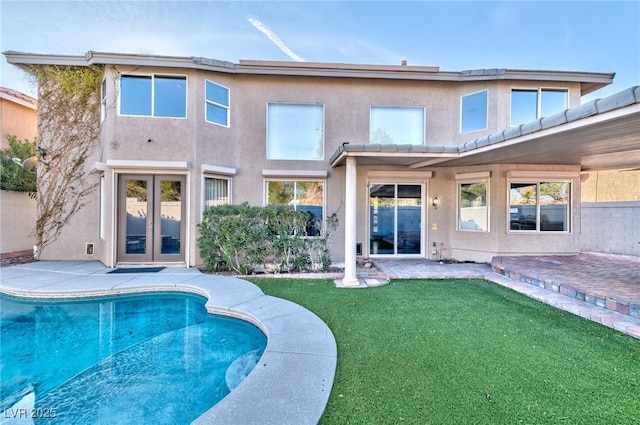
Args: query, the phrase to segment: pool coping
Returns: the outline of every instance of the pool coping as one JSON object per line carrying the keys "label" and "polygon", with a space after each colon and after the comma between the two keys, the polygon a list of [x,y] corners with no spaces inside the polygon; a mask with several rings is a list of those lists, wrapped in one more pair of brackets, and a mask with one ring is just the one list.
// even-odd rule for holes
{"label": "pool coping", "polygon": [[0,268],[0,292],[20,297],[55,299],[104,296],[150,292],[183,292],[199,294],[207,298],[205,306],[208,312],[244,319],[258,326],[268,338],[267,345],[258,365],[233,391],[191,423],[197,425],[226,423],[247,424],[302,425],[318,423],[326,407],[333,383],[337,362],[337,347],[335,337],[329,328],[318,316],[301,306],[286,300],[266,295],[255,285],[239,278],[205,274],[196,269],[168,268],[156,273],[107,274],[111,269],[98,262],[73,262],[40,261],[31,263]]}

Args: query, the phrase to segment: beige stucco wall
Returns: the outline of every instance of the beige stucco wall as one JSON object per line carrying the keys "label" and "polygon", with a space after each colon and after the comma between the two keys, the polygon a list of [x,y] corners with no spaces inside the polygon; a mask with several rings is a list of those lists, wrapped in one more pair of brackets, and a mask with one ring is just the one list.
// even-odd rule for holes
{"label": "beige stucco wall", "polygon": [[0,134],[2,138],[0,145],[1,149],[5,149],[8,145],[6,138],[7,134],[15,135],[19,140],[25,140],[34,141],[37,135],[37,114],[36,110],[10,101],[6,99],[0,98]]}
{"label": "beige stucco wall", "polygon": [[[544,253],[567,254],[576,254],[579,250],[580,211],[579,204],[579,178],[572,178],[571,233],[509,233],[508,202],[509,189],[507,171],[531,171],[542,180],[549,177],[550,172],[570,172],[578,176],[580,166],[536,166],[514,165],[494,165],[458,168],[431,167],[422,171],[409,171],[405,168],[374,166],[358,166],[357,223],[357,241],[363,243],[364,256],[371,256],[368,245],[368,183],[373,181],[425,183],[425,204],[423,220],[425,247],[423,253],[426,258],[432,258],[432,246],[435,241],[438,251],[438,257],[463,261],[489,262],[494,255],[532,255]],[[455,178],[456,173],[487,172],[491,173],[489,184],[489,232],[478,232],[457,230],[457,182]],[[437,196],[441,202],[437,209],[431,205],[431,200]],[[432,171],[432,177],[428,178],[428,171]]]}
{"label": "beige stucco wall", "polygon": [[582,178],[582,202],[609,202],[632,201],[640,201],[640,169],[633,169],[631,170],[616,170],[594,171],[583,173]]}
{"label": "beige stucco wall", "polygon": [[[325,188],[325,214],[337,213],[341,225],[331,240],[333,260],[338,263],[344,261],[344,167],[330,168],[329,157],[343,143],[368,143],[370,106],[420,106],[426,109],[426,144],[456,144],[508,128],[510,84],[495,81],[466,83],[372,80],[223,74],[199,70],[153,69],[120,67],[117,72],[124,73],[187,75],[187,119],[179,119],[117,116],[117,74],[107,69],[107,114],[102,126],[101,145],[94,153],[92,163],[101,164],[95,178],[103,174],[106,195],[103,204],[99,203],[99,190],[94,194],[92,203],[79,212],[60,239],[46,254],[49,259],[87,259],[84,249],[86,243],[95,243],[94,259],[115,266],[116,219],[116,186],[118,176],[124,173],[179,173],[187,176],[187,264],[202,264],[198,255],[196,225],[201,219],[203,184],[202,165],[225,167],[236,170],[232,180],[232,203],[248,202],[253,205],[264,205],[264,170],[285,170],[295,178],[297,172],[302,179],[309,171],[326,171],[328,176]],[[577,253],[577,234],[547,235],[514,235],[507,232],[507,194],[506,171],[521,169],[518,165],[497,165],[477,169],[491,172],[491,232],[484,234],[456,231],[456,183],[453,175],[461,170],[433,167],[422,170],[434,173],[431,178],[411,177],[425,184],[424,237],[424,257],[430,257],[432,242],[443,243],[443,257],[487,262],[492,255],[542,252]],[[313,103],[324,105],[324,159],[319,161],[266,160],[266,128],[268,102]],[[460,135],[460,97],[484,89],[489,89],[489,129]],[[401,167],[377,166],[359,166],[357,200],[358,209],[357,238],[368,256],[368,200],[367,177],[370,172],[389,171],[389,182],[394,182],[406,169]],[[230,128],[205,122],[204,84],[207,79],[230,88]],[[573,228],[579,224],[579,182],[574,182]],[[108,167],[109,161],[140,160],[140,167]],[[98,235],[100,210],[105,215],[105,237],[102,241]],[[576,170],[575,166],[558,167],[534,166],[530,170]],[[182,169],[164,169],[162,163],[178,161],[187,165]],[[555,85],[571,89],[571,107],[577,98],[577,85]],[[434,195],[443,201],[437,211],[428,204]],[[519,84],[518,87],[536,87],[532,84]],[[468,172],[474,168],[465,167],[463,171]]]}
{"label": "beige stucco wall", "polygon": [[31,250],[35,242],[33,234],[36,220],[36,203],[35,199],[30,198],[27,193],[21,192],[0,191],[0,253],[8,253],[22,251]]}
{"label": "beige stucco wall", "polygon": [[509,182],[507,171],[534,171],[531,181],[543,181],[555,172],[570,172],[578,177],[580,166],[496,165],[488,167],[476,167],[454,168],[442,170],[446,177],[450,175],[452,180],[455,174],[479,171],[490,171],[490,233],[460,231],[456,229],[456,213],[457,185],[455,181],[450,185],[450,179],[445,177],[445,190],[449,199],[446,236],[439,236],[450,241],[450,258],[461,260],[489,262],[494,255],[533,255],[545,253],[562,254],[575,254],[579,252],[580,206],[580,178],[571,178],[570,232],[553,232],[525,233],[509,232]]}
{"label": "beige stucco wall", "polygon": [[[65,230],[60,234],[55,242],[45,247],[42,251],[39,258],[41,260],[59,260],[82,261],[102,260],[104,257],[104,243],[99,237],[99,212],[97,200],[93,200],[83,207],[80,212],[73,216],[65,226]],[[85,248],[87,243],[94,244],[94,255],[86,255]]]}
{"label": "beige stucco wall", "polygon": [[[47,245],[39,254],[39,260],[70,260],[74,261],[99,260],[108,265],[108,246],[105,240],[99,238],[101,209],[100,196],[100,189],[98,185],[92,193],[82,201],[87,203],[65,224],[62,231],[53,243]],[[87,184],[92,184],[99,181],[100,175],[94,168],[95,164],[100,161],[100,151],[96,149],[87,161],[85,167]],[[110,215],[110,208],[113,204],[104,205],[103,212],[107,225],[113,224]],[[86,244],[93,244],[94,250],[92,255],[86,255]]]}

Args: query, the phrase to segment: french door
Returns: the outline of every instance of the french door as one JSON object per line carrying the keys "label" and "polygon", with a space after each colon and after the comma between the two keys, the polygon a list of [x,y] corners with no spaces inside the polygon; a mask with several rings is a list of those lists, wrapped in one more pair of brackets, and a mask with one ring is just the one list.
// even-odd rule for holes
{"label": "french door", "polygon": [[184,262],[185,258],[184,240],[185,230],[185,202],[183,202],[185,190],[185,177],[174,175],[120,175],[118,183],[118,229],[117,262]]}
{"label": "french door", "polygon": [[423,184],[409,184],[385,183],[385,184],[369,184],[369,253],[372,255],[391,254],[389,255],[421,254],[423,245],[422,241],[423,201]]}

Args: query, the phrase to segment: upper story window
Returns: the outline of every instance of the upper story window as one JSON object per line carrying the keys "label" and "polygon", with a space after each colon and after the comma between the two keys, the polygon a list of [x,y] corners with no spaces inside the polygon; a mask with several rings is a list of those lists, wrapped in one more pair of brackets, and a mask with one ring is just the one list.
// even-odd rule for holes
{"label": "upper story window", "polygon": [[223,86],[207,80],[205,83],[206,121],[223,126],[229,126],[229,89]]}
{"label": "upper story window", "polygon": [[187,82],[185,76],[166,76],[154,75],[150,76],[130,75],[123,75],[120,79],[120,114],[123,115],[178,118],[186,118],[186,94]]}
{"label": "upper story window", "polygon": [[403,144],[420,145],[425,143],[425,110],[421,107],[388,107],[372,106],[370,113],[370,143],[381,144]]}
{"label": "upper story window", "polygon": [[463,133],[473,131],[487,129],[487,115],[488,108],[487,106],[488,92],[485,90],[479,92],[467,95],[461,97],[461,132]]}
{"label": "upper story window", "polygon": [[300,104],[268,103],[267,130],[267,159],[282,160],[324,160],[324,106],[316,104]]}
{"label": "upper story window", "polygon": [[564,89],[513,89],[511,93],[511,125],[514,126],[530,122],[543,117],[565,110],[568,106],[568,90]]}

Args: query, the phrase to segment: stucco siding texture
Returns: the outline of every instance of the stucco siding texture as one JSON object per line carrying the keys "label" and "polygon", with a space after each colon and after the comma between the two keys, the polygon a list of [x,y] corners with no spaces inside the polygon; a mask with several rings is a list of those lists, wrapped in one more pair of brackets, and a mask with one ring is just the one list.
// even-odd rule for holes
{"label": "stucco siding texture", "polygon": [[[418,80],[390,78],[354,78],[336,74],[332,76],[281,74],[232,72],[233,66],[218,72],[213,69],[191,69],[184,60],[179,66],[107,66],[107,113],[101,127],[100,143],[91,160],[101,164],[106,196],[101,206],[98,190],[89,204],[76,215],[47,255],[49,259],[87,259],[84,248],[86,243],[95,243],[94,258],[112,266],[117,260],[117,179],[124,174],[178,174],[186,176],[183,202],[187,204],[186,266],[200,265],[196,227],[203,215],[203,168],[228,170],[231,175],[231,199],[233,204],[265,205],[265,180],[280,177],[292,180],[304,180],[314,173],[325,172],[325,215],[337,214],[340,224],[331,241],[331,253],[335,263],[344,262],[345,167],[333,166],[332,156],[342,148],[356,153],[378,148],[384,151],[455,154],[474,150],[569,121],[570,115],[559,114],[510,129],[510,94],[512,89],[569,88],[568,108],[579,106],[581,85],[575,82],[524,80]],[[572,178],[570,232],[509,233],[509,187],[507,171],[527,170],[544,179],[545,173],[559,171],[579,174],[580,165],[528,165],[510,164],[452,168],[435,166],[412,169],[402,166],[357,164],[357,241],[363,244],[364,254],[369,255],[369,183],[417,182],[422,185],[421,256],[429,257],[433,242],[443,245],[443,256],[460,260],[489,261],[493,255],[551,253],[570,254],[579,252],[581,223],[580,178]],[[268,108],[269,103],[323,104],[323,156],[317,160],[280,160],[267,158]],[[163,118],[120,115],[118,110],[119,76],[128,73],[147,75],[184,75],[187,79],[186,118]],[[424,145],[376,145],[370,143],[371,106],[425,108]],[[457,227],[457,185],[455,173],[491,172],[489,183],[489,232],[461,232]],[[487,89],[488,128],[466,133],[460,131],[461,97]],[[209,81],[229,88],[229,127],[206,122],[205,81]],[[613,106],[630,103],[628,93],[611,100]],[[100,214],[105,219],[104,240],[99,237]],[[436,195],[442,201],[438,209],[432,207],[430,201]],[[162,168],[163,163],[180,162],[181,168]],[[110,167],[113,163],[129,161],[126,166]],[[592,112],[579,110],[578,117]]]}
{"label": "stucco siding texture", "polygon": [[8,253],[22,251],[31,250],[35,242],[34,232],[36,219],[36,200],[29,197],[27,193],[21,192],[0,191],[0,253]]}
{"label": "stucco siding texture", "polygon": [[25,140],[34,141],[37,136],[37,115],[35,109],[29,108],[5,99],[0,99],[0,131],[1,139],[0,146],[2,150],[8,147],[8,143],[6,139],[6,134],[14,135],[21,140]]}

